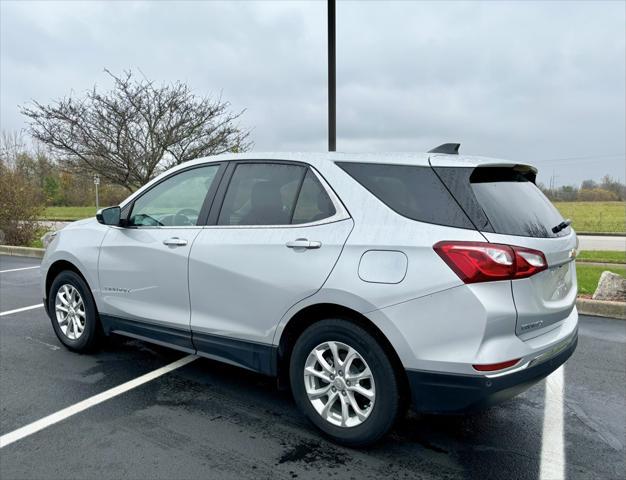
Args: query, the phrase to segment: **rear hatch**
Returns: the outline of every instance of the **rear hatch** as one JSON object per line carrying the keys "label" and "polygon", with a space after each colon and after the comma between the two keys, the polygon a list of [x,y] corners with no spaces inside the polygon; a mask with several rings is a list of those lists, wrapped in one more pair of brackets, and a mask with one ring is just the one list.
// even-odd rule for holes
{"label": "rear hatch", "polygon": [[477,228],[489,242],[520,246],[542,251],[549,268],[530,277],[511,281],[513,296],[517,311],[516,334],[526,340],[554,328],[570,315],[575,305],[577,286],[574,261],[577,244],[577,238],[572,228],[561,225],[564,220],[561,215],[535,184],[536,170],[531,166],[485,159],[473,161],[471,157],[457,160],[454,155],[431,156],[431,166]]}

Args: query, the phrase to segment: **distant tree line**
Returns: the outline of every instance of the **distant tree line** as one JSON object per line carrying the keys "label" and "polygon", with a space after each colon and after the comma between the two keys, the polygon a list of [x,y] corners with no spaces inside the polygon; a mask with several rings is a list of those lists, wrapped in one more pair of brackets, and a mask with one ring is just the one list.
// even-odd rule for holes
{"label": "distant tree line", "polygon": [[[57,161],[43,147],[29,145],[20,137],[16,135],[10,135],[4,132],[0,141],[0,162],[5,172],[10,171],[20,183],[32,187],[34,194],[34,201],[41,206],[89,206],[95,204],[95,196],[93,176],[89,176],[61,168]],[[125,188],[104,181],[99,188],[100,204],[105,205],[113,205],[118,203],[129,194]]]}
{"label": "distant tree line", "polygon": [[579,187],[572,185],[566,185],[556,188],[548,188],[542,184],[538,184],[539,188],[544,192],[551,201],[622,201],[626,200],[626,185],[606,174],[599,183],[591,179],[583,181]]}

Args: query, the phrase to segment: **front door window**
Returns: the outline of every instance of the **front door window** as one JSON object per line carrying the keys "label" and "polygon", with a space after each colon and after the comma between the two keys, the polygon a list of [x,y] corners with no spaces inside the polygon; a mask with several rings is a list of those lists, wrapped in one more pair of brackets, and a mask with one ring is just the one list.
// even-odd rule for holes
{"label": "front door window", "polygon": [[158,184],[137,199],[134,203],[129,220],[129,226],[141,227],[182,226],[193,226],[197,224],[207,194],[212,184],[215,180],[219,165],[209,165],[195,168],[178,173]]}

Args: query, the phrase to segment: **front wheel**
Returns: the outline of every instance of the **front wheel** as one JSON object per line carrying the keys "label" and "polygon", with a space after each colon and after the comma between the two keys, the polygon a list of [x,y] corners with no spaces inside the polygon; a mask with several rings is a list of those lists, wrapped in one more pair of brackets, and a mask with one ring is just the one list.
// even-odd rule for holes
{"label": "front wheel", "polygon": [[399,390],[394,369],[387,355],[379,344],[368,332],[352,322],[340,319],[328,319],[314,324],[303,332],[294,346],[290,364],[290,381],[295,401],[311,422],[335,442],[351,446],[360,446],[373,443],[389,431],[398,414],[400,402]]}
{"label": "front wheel", "polygon": [[93,350],[96,346],[101,336],[95,303],[88,286],[84,280],[75,271],[62,271],[54,280],[48,293],[48,311],[55,333],[59,339],[68,349],[79,352],[85,352]]}

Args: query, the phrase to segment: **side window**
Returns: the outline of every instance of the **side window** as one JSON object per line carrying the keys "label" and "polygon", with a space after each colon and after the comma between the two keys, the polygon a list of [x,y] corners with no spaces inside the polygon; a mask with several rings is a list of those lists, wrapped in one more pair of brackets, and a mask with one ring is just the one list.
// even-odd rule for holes
{"label": "side window", "polygon": [[292,224],[298,224],[314,222],[333,216],[336,212],[335,208],[329,196],[313,172],[309,168],[303,182],[293,215]]}
{"label": "side window", "polygon": [[285,225],[291,223],[297,195],[306,169],[297,165],[262,163],[238,164],[229,183],[218,220],[218,225]]}
{"label": "side window", "polygon": [[432,168],[419,166],[383,164],[337,162],[339,166],[377,198],[395,212],[410,219],[423,222],[469,229],[474,229],[473,225],[446,188],[439,179]]}
{"label": "side window", "polygon": [[181,172],[167,179],[145,193],[134,202],[129,220],[129,226],[191,226],[196,225],[206,196],[216,176],[220,165],[209,165]]}

